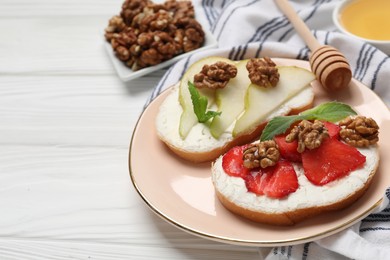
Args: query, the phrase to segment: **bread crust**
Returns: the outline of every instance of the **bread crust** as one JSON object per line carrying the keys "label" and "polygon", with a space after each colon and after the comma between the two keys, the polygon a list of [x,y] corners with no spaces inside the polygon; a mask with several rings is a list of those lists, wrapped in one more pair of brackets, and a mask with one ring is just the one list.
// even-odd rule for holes
{"label": "bread crust", "polygon": [[[179,147],[174,145],[170,142],[162,135],[158,134],[159,139],[165,143],[170,149],[174,153],[178,156],[188,161],[195,163],[211,162],[217,158],[221,155],[225,153],[230,149],[235,146],[242,145],[246,143],[249,143],[259,138],[261,134],[267,123],[268,122],[264,122],[248,133],[243,133],[233,139],[229,142],[225,143],[225,145],[206,151],[202,152],[192,151],[185,149],[185,147]],[[294,115],[313,107],[314,101],[314,94],[311,99],[308,103],[304,105],[291,108],[289,112],[284,115]]]}
{"label": "bread crust", "polygon": [[[279,213],[271,213],[258,210],[252,210],[233,202],[221,193],[216,187],[213,179],[213,182],[217,197],[223,206],[230,211],[238,215],[250,220],[261,223],[283,226],[290,226],[307,219],[326,212],[334,211],[344,209],[351,205],[361,197],[362,197],[369,187],[371,183],[379,165],[379,159],[370,173],[366,181],[362,187],[353,191],[347,196],[340,198],[337,202],[319,206],[309,207],[292,210]],[[375,155],[379,158],[379,154],[377,150]],[[349,176],[343,177],[348,178]]]}

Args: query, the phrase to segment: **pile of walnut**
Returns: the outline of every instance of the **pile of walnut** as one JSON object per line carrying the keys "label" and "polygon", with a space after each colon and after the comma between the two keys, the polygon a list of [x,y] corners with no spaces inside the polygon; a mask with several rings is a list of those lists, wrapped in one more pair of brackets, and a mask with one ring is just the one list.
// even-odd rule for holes
{"label": "pile of walnut", "polygon": [[116,56],[134,71],[158,64],[182,53],[189,52],[202,46],[205,39],[205,35],[201,26],[195,19],[194,9],[190,1],[183,1],[169,0],[162,4],[156,4],[148,0],[124,0],[120,14],[111,18],[105,32],[105,39],[110,42]]}
{"label": "pile of walnut", "polygon": [[[237,66],[221,61],[210,65],[204,65],[202,69],[199,73],[194,76],[194,85],[198,88],[207,88],[211,89],[224,88],[231,79],[237,76]],[[248,72],[248,76],[252,83],[262,87],[268,88],[276,86],[279,80],[280,74],[279,76],[278,70],[275,63],[268,57],[262,58],[251,58],[247,63],[246,68]]]}
{"label": "pile of walnut", "polygon": [[[379,127],[374,119],[361,116],[356,116],[354,117],[348,117],[338,123],[341,128],[340,132],[339,132],[341,140],[350,145],[357,147],[366,147],[374,144],[378,142]],[[304,120],[294,127],[286,137],[286,142],[298,141],[298,146],[297,151],[301,153],[306,149],[317,149],[325,139],[330,137],[324,125],[321,121],[316,120],[312,122]],[[269,140],[249,145],[244,151],[243,156],[243,163],[245,167],[250,169],[259,167],[264,168],[275,165],[279,159],[280,155],[277,144],[274,140]]]}

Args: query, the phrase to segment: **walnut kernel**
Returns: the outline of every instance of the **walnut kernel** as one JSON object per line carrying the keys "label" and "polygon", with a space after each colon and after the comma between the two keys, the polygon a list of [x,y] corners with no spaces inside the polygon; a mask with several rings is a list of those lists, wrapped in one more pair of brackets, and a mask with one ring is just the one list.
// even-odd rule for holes
{"label": "walnut kernel", "polygon": [[354,146],[359,147],[366,147],[373,144],[377,143],[379,140],[378,133],[379,135],[379,127],[374,119],[361,116],[354,117],[348,117],[343,120],[339,122],[339,126],[341,126],[340,135],[341,139],[347,143]]}
{"label": "walnut kernel", "polygon": [[249,77],[252,83],[262,87],[268,88],[271,87],[275,87],[279,80],[280,74],[279,76],[278,70],[275,63],[268,57],[264,57],[263,59],[255,58],[250,59],[247,64],[246,67],[249,73]]}
{"label": "walnut kernel", "polygon": [[109,21],[109,23],[105,30],[105,37],[107,41],[111,41],[115,34],[122,32],[126,27],[125,23],[124,23],[122,18],[119,16],[113,16]]}
{"label": "walnut kernel", "polygon": [[243,163],[246,168],[259,168],[257,167],[265,168],[270,166],[274,166],[280,158],[280,153],[276,142],[272,140],[264,141],[260,143],[252,144],[244,150],[243,157]]}
{"label": "walnut kernel", "polygon": [[329,137],[328,130],[321,121],[317,120],[316,119],[313,123],[306,120],[302,120],[299,124],[294,127],[286,137],[286,142],[291,142],[298,139],[298,146],[297,150],[300,154],[306,149],[304,148],[313,149],[318,148],[325,139]]}
{"label": "walnut kernel", "polygon": [[183,40],[183,48],[184,52],[188,52],[198,48],[203,44],[205,39],[205,35],[201,25],[193,18],[187,17],[183,17],[176,20],[175,25],[177,28],[177,30],[182,30]]}
{"label": "walnut kernel", "polygon": [[119,33],[113,35],[111,41],[111,45],[113,49],[115,54],[119,59],[123,61],[127,61],[130,57],[131,56],[130,47],[136,42],[137,38],[137,37],[134,33],[134,31],[130,28],[126,28],[126,29]]}
{"label": "walnut kernel", "polygon": [[198,88],[207,88],[211,89],[224,88],[230,79],[235,77],[237,74],[237,70],[236,66],[225,62],[220,61],[210,65],[204,65],[200,73],[196,74],[194,77],[194,85]]}
{"label": "walnut kernel", "polygon": [[126,25],[130,26],[132,23],[135,16],[142,12],[145,7],[151,3],[151,1],[147,0],[125,0],[123,4],[122,5],[122,9],[120,13],[120,15],[123,19],[126,24]]}

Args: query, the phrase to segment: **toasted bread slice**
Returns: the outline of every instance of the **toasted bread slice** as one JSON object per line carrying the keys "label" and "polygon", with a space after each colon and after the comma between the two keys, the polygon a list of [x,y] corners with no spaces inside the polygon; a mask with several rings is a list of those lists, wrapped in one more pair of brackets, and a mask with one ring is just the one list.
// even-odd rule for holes
{"label": "toasted bread slice", "polygon": [[359,152],[366,156],[366,161],[363,167],[350,173],[346,176],[323,186],[318,186],[313,184],[306,178],[301,164],[295,163],[293,165],[298,177],[299,188],[294,192],[282,199],[272,198],[263,195],[259,196],[247,190],[244,180],[239,177],[233,177],[226,174],[222,167],[222,156],[215,161],[212,166],[212,179],[218,199],[229,210],[234,213],[254,221],[268,224],[281,225],[292,225],[310,217],[326,212],[346,208],[362,196],[368,188],[379,165],[379,156],[378,147],[375,145],[367,148],[358,148]]}
{"label": "toasted bread slice", "polygon": [[156,119],[157,136],[177,155],[189,161],[198,163],[201,162],[213,161],[234,146],[243,144],[258,139],[268,120],[276,116],[295,114],[312,107],[314,99],[314,93],[310,84],[293,97],[269,114],[265,121],[258,125],[254,130],[237,136],[233,136],[234,123],[217,139],[213,137],[207,124],[197,123],[191,130],[184,140],[180,135],[178,128],[181,114],[183,110],[179,102],[179,84],[177,84],[169,90],[171,92],[162,104]]}

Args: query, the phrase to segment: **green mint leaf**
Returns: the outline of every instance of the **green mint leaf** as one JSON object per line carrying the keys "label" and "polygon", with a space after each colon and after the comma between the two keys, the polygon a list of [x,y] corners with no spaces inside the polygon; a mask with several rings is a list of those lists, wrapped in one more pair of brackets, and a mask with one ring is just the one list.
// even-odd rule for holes
{"label": "green mint leaf", "polygon": [[205,121],[207,121],[212,118],[216,116],[222,115],[221,114],[222,112],[211,111],[207,111],[205,115]]}
{"label": "green mint leaf", "polygon": [[221,112],[210,111],[206,111],[207,109],[208,101],[206,97],[205,96],[201,96],[199,92],[194,85],[189,80],[188,82],[188,86],[191,97],[192,102],[195,115],[197,116],[199,124],[200,123],[204,123],[208,121],[210,119],[221,114]]}
{"label": "green mint leaf", "polygon": [[354,115],[358,114],[348,105],[340,102],[332,101],[334,102],[329,102],[321,104],[313,108],[300,113],[300,115],[304,116],[306,120],[314,120],[314,119],[327,121],[331,122],[335,122],[340,120],[348,116]]}
{"label": "green mint leaf", "polygon": [[274,136],[285,133],[288,128],[295,122],[299,120],[303,120],[304,119],[302,116],[298,115],[294,115],[290,116],[281,116],[275,117],[268,122],[261,135],[260,140],[263,141],[269,140],[273,139]]}
{"label": "green mint leaf", "polygon": [[307,110],[303,112],[298,115],[288,116],[281,116],[271,119],[264,129],[260,138],[261,141],[269,140],[273,139],[274,136],[285,133],[288,128],[294,123],[301,120],[322,120],[331,122],[335,122],[340,120],[348,116],[355,115],[357,114],[349,105],[339,102],[334,101],[321,104],[311,109]]}

